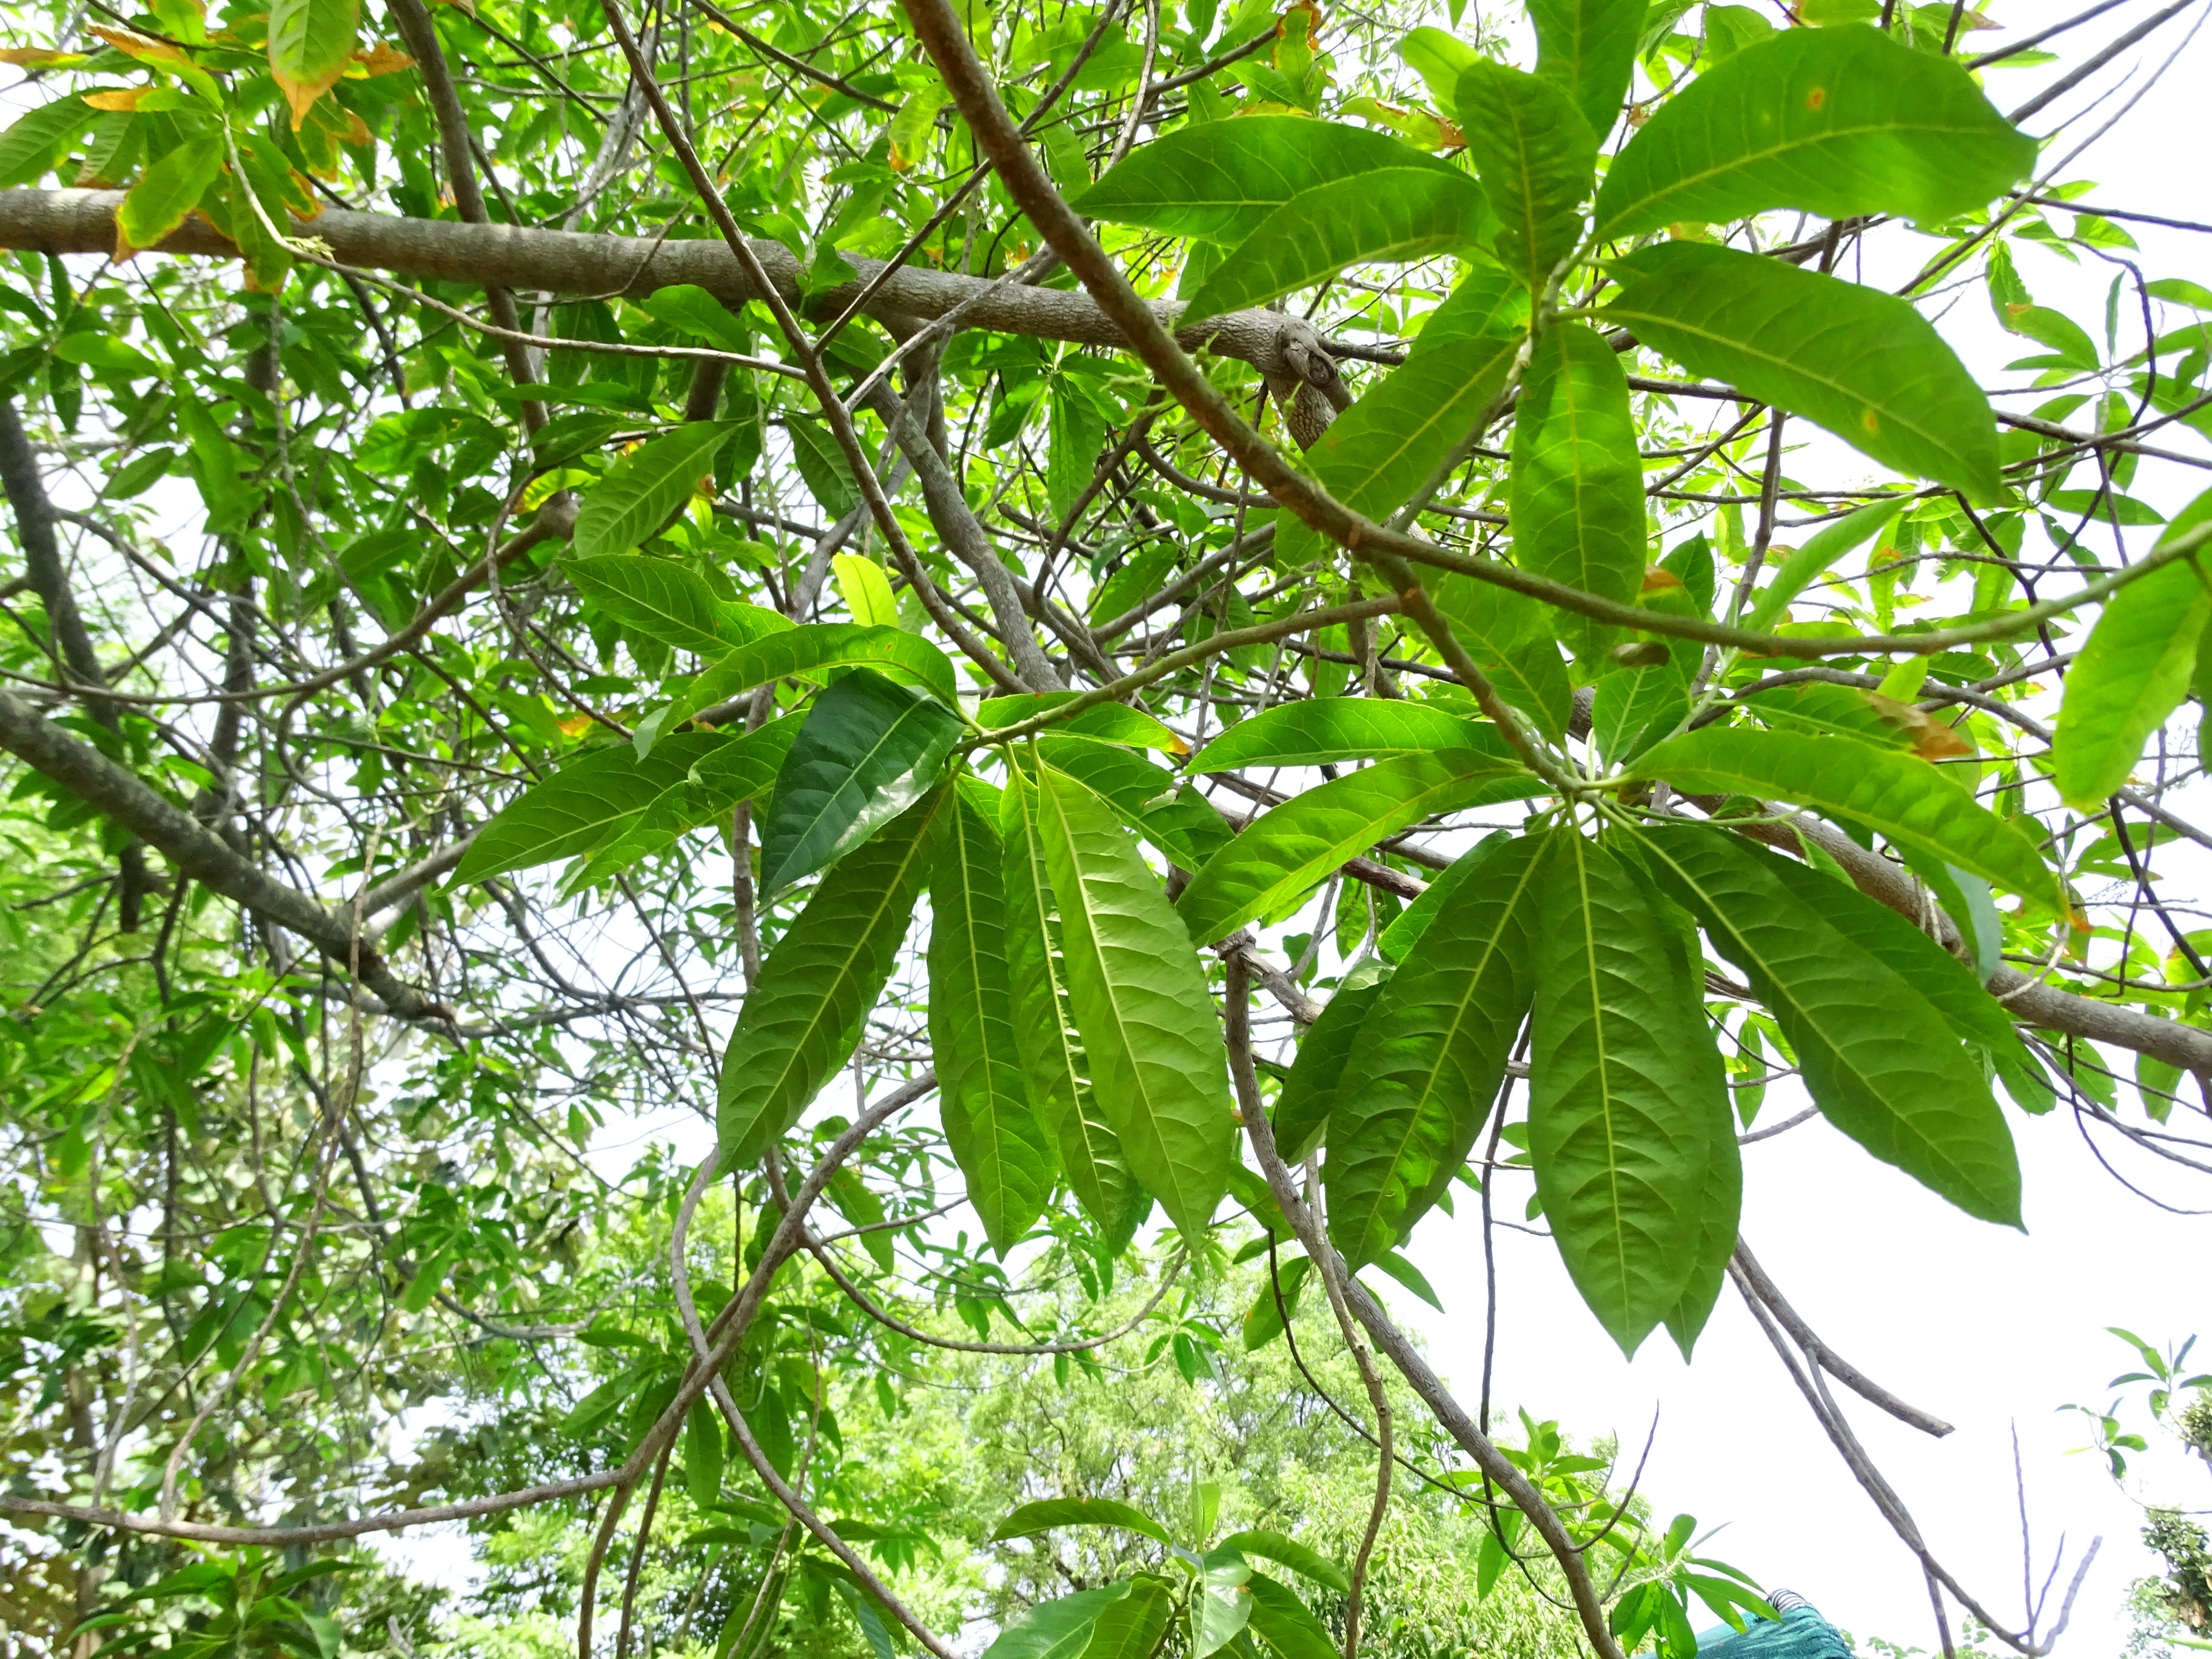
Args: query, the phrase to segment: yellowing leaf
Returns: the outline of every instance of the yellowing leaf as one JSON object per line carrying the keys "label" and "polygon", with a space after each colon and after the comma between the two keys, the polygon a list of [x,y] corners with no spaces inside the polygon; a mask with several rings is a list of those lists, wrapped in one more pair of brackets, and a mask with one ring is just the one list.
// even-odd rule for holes
{"label": "yellowing leaf", "polygon": [[27,69],[61,67],[76,64],[88,61],[85,54],[50,48],[25,47],[0,50],[0,62]]}
{"label": "yellowing leaf", "polygon": [[151,85],[127,88],[112,89],[85,94],[84,102],[92,108],[106,112],[129,112],[136,110],[145,96],[158,89]]}
{"label": "yellowing leaf", "polygon": [[[316,102],[338,82],[355,54],[359,16],[358,0],[274,0],[269,18],[268,55],[272,73],[292,112],[294,131],[299,131]],[[349,142],[367,143],[367,129],[361,127],[361,136]]]}
{"label": "yellowing leaf", "polygon": [[416,59],[383,42],[378,42],[365,51],[356,51],[353,60],[365,76],[374,76],[402,71],[415,66]]}

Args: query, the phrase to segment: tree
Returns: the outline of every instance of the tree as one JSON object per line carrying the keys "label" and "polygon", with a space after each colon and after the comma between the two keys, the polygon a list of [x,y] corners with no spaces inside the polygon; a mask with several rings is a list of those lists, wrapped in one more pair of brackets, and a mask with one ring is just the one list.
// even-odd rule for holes
{"label": "tree", "polygon": [[[328,1651],[351,1538],[442,1519],[592,1517],[572,1598],[579,1650],[629,1650],[654,1516],[722,1506],[737,1565],[684,1588],[830,1627],[951,1654],[901,1517],[824,1499],[859,1376],[891,1420],[909,1347],[975,1342],[1037,1358],[1149,1341],[1196,1378],[1220,1333],[1160,1302],[1117,1336],[1112,1287],[1163,1252],[1202,1288],[1243,1248],[1271,1263],[1256,1336],[1303,1297],[1360,1380],[1343,1416],[1377,1449],[1370,1517],[1348,1554],[1040,1496],[1005,1526],[1116,1525],[1162,1547],[1007,1627],[1018,1651],[1358,1652],[1412,1478],[1465,1497],[1487,1584],[1550,1577],[1592,1650],[1692,1653],[1692,1601],[1737,1625],[1766,1603],[1536,1426],[1514,1443],[1431,1371],[1372,1286],[1430,1295],[1401,1247],[1456,1184],[1484,1209],[1522,1180],[1591,1315],[1630,1352],[1662,1326],[1686,1354],[1731,1281],[1945,1607],[2037,1656],[2065,1621],[2056,1602],[2002,1618],[1929,1553],[1828,1390],[1946,1431],[1829,1351],[1739,1237],[1740,1137],[1778,1076],[1859,1146],[1991,1225],[2021,1219],[2009,1111],[2072,1110],[2085,1129],[2184,1164],[2211,1057],[2203,936],[2153,881],[2154,850],[2208,838],[2166,793],[2191,776],[2212,495],[2193,501],[2212,291],[2130,259],[2131,210],[2087,203],[2056,122],[2179,11],[2116,27],[2102,9],[1972,55],[1988,18],[1959,5],[1743,7],[1540,0],[1528,68],[1479,17],[1147,7],[461,5],[154,1],[143,15],[23,8],[11,52],[41,100],[0,137],[1,471],[22,567],[8,582],[0,744],[12,757],[6,1067],[17,1407],[4,1511],[65,1548],[78,1647],[159,1644],[179,1607],[198,1651]],[[610,1181],[597,1131],[665,1106],[714,1115],[714,1155]],[[386,1468],[385,1436],[416,1405],[511,1395],[527,1403],[428,1465]],[[1943,302],[1976,283],[2028,356],[1978,374]],[[2101,318],[2037,306],[2028,281],[2052,254],[2112,269]],[[2106,39],[2008,115],[1991,99],[2013,67]]]}

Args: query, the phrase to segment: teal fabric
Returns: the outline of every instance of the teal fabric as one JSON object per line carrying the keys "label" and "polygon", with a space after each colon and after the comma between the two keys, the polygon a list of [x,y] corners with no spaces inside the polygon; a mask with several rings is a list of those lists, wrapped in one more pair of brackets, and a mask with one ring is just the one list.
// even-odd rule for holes
{"label": "teal fabric", "polygon": [[1747,1617],[1746,1631],[1738,1633],[1724,1625],[1698,1634],[1699,1659],[1853,1659],[1840,1634],[1812,1607],[1791,1597],[1779,1622]]}

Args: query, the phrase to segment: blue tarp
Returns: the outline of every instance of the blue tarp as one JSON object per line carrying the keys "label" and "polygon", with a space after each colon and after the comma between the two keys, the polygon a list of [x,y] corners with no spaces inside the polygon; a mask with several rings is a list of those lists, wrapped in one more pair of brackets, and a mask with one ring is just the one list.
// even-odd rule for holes
{"label": "blue tarp", "polygon": [[1698,1633],[1698,1659],[1852,1659],[1851,1652],[1838,1632],[1809,1603],[1787,1592],[1777,1591],[1769,1598],[1784,1615],[1779,1622],[1754,1618],[1747,1619],[1747,1629],[1740,1633],[1723,1626]]}

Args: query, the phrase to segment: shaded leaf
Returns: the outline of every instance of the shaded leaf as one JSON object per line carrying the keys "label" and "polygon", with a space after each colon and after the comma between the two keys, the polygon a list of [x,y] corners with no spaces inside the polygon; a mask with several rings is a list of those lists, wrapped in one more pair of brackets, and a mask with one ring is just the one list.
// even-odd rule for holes
{"label": "shaded leaf", "polygon": [[619,555],[564,561],[563,568],[577,588],[596,608],[643,635],[678,649],[717,657],[754,639],[791,629],[792,624],[780,614],[764,607],[720,599],[702,577],[666,559]]}
{"label": "shaded leaf", "polygon": [[1486,194],[1499,223],[1495,246],[1498,261],[1534,294],[1544,293],[1551,273],[1577,247],[1583,223],[1580,207],[1592,188],[1597,140],[1568,94],[1551,81],[1483,59],[1462,73],[1455,92],[1457,114]]}
{"label": "shaded leaf", "polygon": [[1602,140],[1618,121],[1631,86],[1639,38],[1645,26],[1647,8],[1643,0],[1534,0],[1528,9],[1537,42],[1536,75],[1564,88],[1598,140]]}
{"label": "shaded leaf", "polygon": [[1364,1022],[1386,982],[1387,970],[1340,988],[1299,1041],[1294,1058],[1270,1115],[1281,1157],[1294,1169],[1313,1154],[1325,1133],[1348,1059]]}
{"label": "shaded leaf", "polygon": [[732,434],[728,423],[696,421],[644,445],[619,461],[586,493],[573,536],[573,553],[578,561],[625,553],[656,534],[690,499],[701,479],[711,472],[713,453]]}

